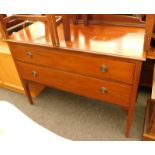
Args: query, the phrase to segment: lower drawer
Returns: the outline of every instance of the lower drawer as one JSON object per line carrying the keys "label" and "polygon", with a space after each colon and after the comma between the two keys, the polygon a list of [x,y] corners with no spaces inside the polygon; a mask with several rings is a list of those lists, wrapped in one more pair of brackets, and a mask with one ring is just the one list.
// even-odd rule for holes
{"label": "lower drawer", "polygon": [[19,62],[17,62],[18,68],[20,72],[23,79],[25,79],[37,82],[60,89],[75,93],[81,95],[89,97],[96,99],[99,99],[105,101],[110,102],[124,106],[129,106],[129,102],[130,96],[132,90],[132,86],[124,84],[120,84],[120,83],[103,80],[98,79],[81,75],[62,71],[47,68]]}

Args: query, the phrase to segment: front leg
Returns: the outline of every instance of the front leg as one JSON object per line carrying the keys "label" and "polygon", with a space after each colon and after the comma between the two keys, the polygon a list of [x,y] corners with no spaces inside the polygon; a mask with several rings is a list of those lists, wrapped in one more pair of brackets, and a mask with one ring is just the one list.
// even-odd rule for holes
{"label": "front leg", "polygon": [[23,81],[24,87],[24,88],[26,95],[27,96],[30,103],[32,106],[33,102],[32,97],[30,92],[29,85],[28,81],[26,80]]}

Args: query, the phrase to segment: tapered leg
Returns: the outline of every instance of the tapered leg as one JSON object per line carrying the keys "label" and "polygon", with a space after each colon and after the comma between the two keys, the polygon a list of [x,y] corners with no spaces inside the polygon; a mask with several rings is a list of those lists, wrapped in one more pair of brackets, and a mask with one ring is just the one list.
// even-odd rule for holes
{"label": "tapered leg", "polygon": [[134,114],[134,112],[135,108],[130,108],[128,111],[127,117],[127,121],[126,128],[125,135],[128,139],[129,135],[129,134],[132,122]]}
{"label": "tapered leg", "polygon": [[24,86],[25,92],[31,105],[33,104],[32,96],[31,95],[29,87],[28,81],[24,81],[23,84],[24,82]]}
{"label": "tapered leg", "polygon": [[129,137],[129,134],[132,123],[133,118],[136,104],[137,95],[139,83],[140,76],[142,63],[141,61],[139,61],[135,62],[136,66],[135,67],[133,83],[132,91],[130,99],[129,107],[127,117],[127,121],[125,135],[127,137]]}

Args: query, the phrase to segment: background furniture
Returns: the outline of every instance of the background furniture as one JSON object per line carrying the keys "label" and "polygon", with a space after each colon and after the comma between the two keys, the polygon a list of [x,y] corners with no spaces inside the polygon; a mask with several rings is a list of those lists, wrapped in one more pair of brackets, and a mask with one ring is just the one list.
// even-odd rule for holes
{"label": "background furniture", "polygon": [[151,99],[148,99],[148,101],[146,109],[145,120],[144,127],[143,140],[155,140],[155,64],[154,66],[154,72],[153,79],[152,88],[152,92]]}
{"label": "background furniture", "polygon": [[145,36],[144,49],[146,52],[146,58],[147,58],[145,62],[143,63],[142,70],[141,74],[140,85],[147,87],[152,87],[153,75],[153,71],[155,60],[155,47],[151,46],[151,40],[153,39],[150,39],[154,36],[155,28],[155,23],[154,25],[155,21],[155,15],[153,14],[149,14],[151,15],[147,15],[146,22],[146,32]]}
{"label": "background furniture", "polygon": [[148,101],[146,109],[145,122],[144,127],[143,140],[155,140],[155,65],[154,67],[155,59],[155,42],[154,38],[155,28],[155,16],[153,13],[151,16],[150,14],[146,20],[147,22],[146,28],[145,45],[144,47],[147,53],[148,62],[151,62],[152,67],[153,65],[152,83],[152,92],[151,99],[148,99]]}

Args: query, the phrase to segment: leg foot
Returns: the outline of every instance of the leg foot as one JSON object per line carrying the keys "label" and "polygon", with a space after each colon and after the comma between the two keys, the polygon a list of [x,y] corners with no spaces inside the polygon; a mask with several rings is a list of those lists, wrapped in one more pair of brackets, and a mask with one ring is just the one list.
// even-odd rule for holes
{"label": "leg foot", "polygon": [[128,110],[127,122],[126,127],[125,135],[128,139],[129,135],[131,126],[133,118],[134,112],[134,108],[132,108]]}

